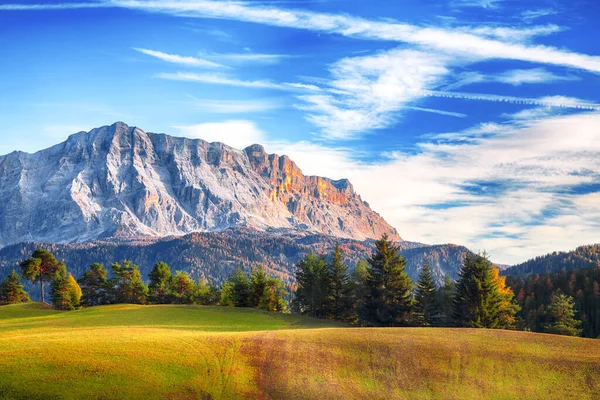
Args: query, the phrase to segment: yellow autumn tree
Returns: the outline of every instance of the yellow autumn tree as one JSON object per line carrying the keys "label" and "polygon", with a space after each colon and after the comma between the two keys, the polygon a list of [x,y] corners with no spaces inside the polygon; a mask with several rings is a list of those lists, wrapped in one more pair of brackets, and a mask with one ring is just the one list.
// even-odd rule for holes
{"label": "yellow autumn tree", "polygon": [[515,315],[521,309],[514,301],[514,294],[511,288],[506,285],[506,277],[500,276],[498,268],[492,267],[492,280],[496,285],[501,296],[501,300],[499,306],[499,316],[500,322],[499,327],[505,329],[510,329],[515,327],[516,319]]}

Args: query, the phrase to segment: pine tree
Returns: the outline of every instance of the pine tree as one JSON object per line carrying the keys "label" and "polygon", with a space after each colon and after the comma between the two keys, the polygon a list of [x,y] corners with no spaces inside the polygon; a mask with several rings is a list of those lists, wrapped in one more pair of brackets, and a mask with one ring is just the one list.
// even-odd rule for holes
{"label": "pine tree", "polygon": [[285,312],[287,309],[287,305],[283,298],[285,294],[282,283],[279,279],[273,278],[269,278],[267,281],[262,294],[257,305],[257,308],[268,311],[277,312]]}
{"label": "pine tree", "polygon": [[251,307],[258,307],[260,302],[268,283],[269,279],[266,274],[266,273],[262,267],[253,269],[250,280],[251,288],[250,304],[248,305]]}
{"label": "pine tree", "polygon": [[327,263],[324,257],[312,253],[307,255],[297,264],[296,275],[297,287],[293,304],[294,310],[300,313],[309,315],[320,318],[324,318],[327,314],[329,307],[329,297],[328,299],[330,281],[330,277],[328,272]]}
{"label": "pine tree", "polygon": [[252,294],[251,289],[251,282],[241,268],[238,268],[223,285],[221,293],[221,304],[223,305],[239,307],[249,307],[251,304],[251,298]]}
{"label": "pine tree", "polygon": [[113,277],[109,282],[109,284],[112,289],[116,303],[145,304],[147,300],[148,292],[148,288],[143,281],[138,266],[129,261],[123,261],[123,264],[115,263],[111,265]]}
{"label": "pine tree", "polygon": [[367,282],[367,295],[363,305],[359,311],[361,319],[369,324],[389,326],[394,326],[408,323],[412,304],[411,292],[413,284],[405,271],[406,260],[399,254],[399,248],[390,241],[385,233],[380,240],[376,241],[376,250],[368,260],[369,266]]}
{"label": "pine tree", "polygon": [[336,243],[331,259],[331,261],[328,265],[329,279],[329,297],[328,301],[329,307],[328,313],[333,319],[340,320],[346,320],[350,317],[352,306],[352,293],[353,289],[351,283],[350,275],[347,267],[344,263],[342,257],[341,249],[338,243]]}
{"label": "pine tree", "polygon": [[481,255],[467,255],[459,273],[459,280],[456,286],[456,292],[454,302],[454,321],[459,326],[494,328],[509,328],[514,321],[514,315],[518,309],[513,302],[514,295],[511,290],[506,288],[502,279],[500,279],[491,262]]}
{"label": "pine tree", "polygon": [[171,283],[170,290],[170,296],[173,302],[177,304],[193,304],[195,299],[196,291],[196,286],[194,281],[192,280],[187,272],[180,271],[176,271],[175,275],[170,279]]}
{"label": "pine tree", "polygon": [[448,274],[446,274],[444,280],[444,285],[438,289],[437,293],[438,303],[440,305],[441,315],[440,325],[445,326],[451,326],[453,322],[453,302],[454,296],[455,284]]}
{"label": "pine tree", "polygon": [[82,304],[86,306],[94,306],[108,304],[115,300],[111,298],[111,294],[108,287],[107,276],[107,271],[101,263],[95,263],[91,265],[89,270],[78,281],[81,287],[82,293]]}
{"label": "pine tree", "polygon": [[415,299],[415,306],[416,318],[419,324],[424,326],[439,325],[441,318],[441,312],[438,301],[436,288],[430,266],[426,263],[423,267],[419,277],[419,280],[416,286]]}
{"label": "pine tree", "polygon": [[577,328],[582,322],[575,318],[574,303],[574,299],[570,296],[565,295],[559,291],[557,291],[552,295],[551,304],[547,307],[546,311],[551,321],[552,322],[544,327],[546,332],[560,335],[577,336],[581,333],[581,330]]}
{"label": "pine tree", "polygon": [[169,297],[172,275],[169,265],[164,262],[157,262],[154,266],[149,275],[150,282],[149,287],[149,301],[156,304],[164,304],[170,302]]}
{"label": "pine tree", "polygon": [[55,308],[62,310],[73,310],[79,307],[82,295],[82,290],[72,275],[67,273],[66,267],[62,266],[59,270],[56,277],[53,279],[51,287],[51,297]]}
{"label": "pine tree", "polygon": [[32,281],[33,283],[40,282],[41,303],[45,303],[44,288],[44,283],[52,280],[57,277],[57,275],[63,264],[58,262],[52,253],[42,248],[39,248],[33,252],[32,256],[20,263],[23,278]]}
{"label": "pine tree", "polygon": [[28,294],[24,291],[23,286],[20,282],[20,278],[16,271],[12,270],[10,274],[0,283],[0,304],[10,304],[21,303],[30,301]]}

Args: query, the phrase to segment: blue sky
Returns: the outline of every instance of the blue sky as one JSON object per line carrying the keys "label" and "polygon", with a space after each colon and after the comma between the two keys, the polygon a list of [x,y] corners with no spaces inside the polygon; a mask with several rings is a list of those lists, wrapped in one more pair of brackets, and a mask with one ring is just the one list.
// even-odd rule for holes
{"label": "blue sky", "polygon": [[496,262],[514,263],[542,253],[600,241],[600,50],[599,37],[600,4],[595,1],[541,0],[537,1],[483,0],[420,1],[283,0],[238,2],[186,0],[119,0],[66,2],[17,0],[0,2],[0,155],[14,150],[35,151],[64,140],[70,134],[120,120],[148,131],[221,141],[239,148],[260,141],[269,151],[289,154],[306,173],[350,179],[358,192],[408,240],[430,243],[453,242],[488,251]]}

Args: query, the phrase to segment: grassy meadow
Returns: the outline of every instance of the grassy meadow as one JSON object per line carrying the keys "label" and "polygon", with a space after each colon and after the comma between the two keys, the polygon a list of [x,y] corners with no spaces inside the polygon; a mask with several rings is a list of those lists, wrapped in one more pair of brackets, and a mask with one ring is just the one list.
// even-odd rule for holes
{"label": "grassy meadow", "polygon": [[600,340],[576,338],[521,332],[472,329],[394,328],[349,328],[339,324],[298,316],[227,307],[118,305],[97,307],[70,312],[60,312],[33,303],[0,307],[0,399],[129,399],[133,398],[156,399],[347,399],[351,398],[402,399],[557,398],[600,399]]}

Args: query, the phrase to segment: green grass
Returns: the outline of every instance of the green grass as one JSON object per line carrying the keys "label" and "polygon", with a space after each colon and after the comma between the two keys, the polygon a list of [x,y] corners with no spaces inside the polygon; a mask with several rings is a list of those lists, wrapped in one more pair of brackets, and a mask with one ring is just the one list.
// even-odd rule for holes
{"label": "green grass", "polygon": [[372,329],[350,328],[310,318],[242,309],[209,307],[116,305],[66,312],[53,311],[37,304],[0,307],[0,399],[52,399],[56,398],[117,399],[143,398],[156,399],[240,398],[261,399],[347,399],[356,398],[383,399],[555,398],[600,399],[600,341],[521,332],[463,329],[392,328]]}

